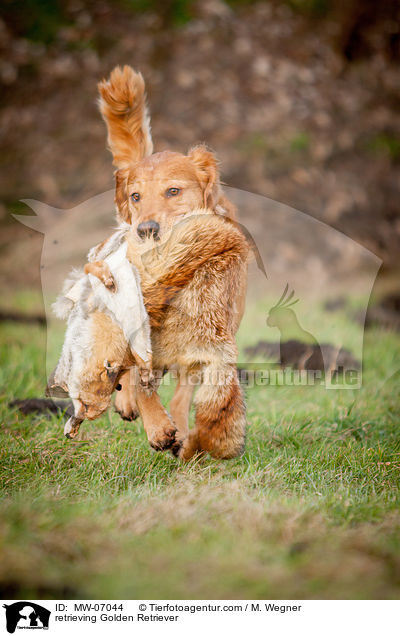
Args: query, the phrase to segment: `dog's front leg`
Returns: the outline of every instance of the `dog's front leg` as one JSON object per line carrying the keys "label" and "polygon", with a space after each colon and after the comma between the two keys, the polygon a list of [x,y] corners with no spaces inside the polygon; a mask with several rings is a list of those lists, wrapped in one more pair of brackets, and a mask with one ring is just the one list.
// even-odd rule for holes
{"label": "dog's front leg", "polygon": [[142,419],[144,428],[150,444],[155,450],[160,451],[166,450],[175,446],[176,442],[175,437],[177,430],[171,418],[166,410],[162,405],[157,392],[154,392],[150,395],[138,387],[137,394],[137,403],[140,415]]}
{"label": "dog's front leg", "polygon": [[[123,373],[119,379],[119,383],[122,389],[117,392],[115,403],[116,409],[123,419],[130,420],[136,419],[140,415],[146,433],[150,444],[155,450],[165,450],[177,447],[177,453],[181,445],[175,438],[176,432],[176,428],[171,418],[166,410],[162,405],[156,390],[150,393],[147,386],[143,386],[143,382],[141,376],[141,372],[137,367],[133,367]],[[157,374],[160,378],[162,374]]]}
{"label": "dog's front leg", "polygon": [[143,425],[150,444],[155,450],[160,451],[166,450],[172,448],[177,442],[175,437],[177,430],[175,425],[171,417],[161,403],[158,393],[156,391],[150,392],[143,387],[140,381],[139,371],[137,367],[131,370],[133,375],[136,388],[136,402]]}

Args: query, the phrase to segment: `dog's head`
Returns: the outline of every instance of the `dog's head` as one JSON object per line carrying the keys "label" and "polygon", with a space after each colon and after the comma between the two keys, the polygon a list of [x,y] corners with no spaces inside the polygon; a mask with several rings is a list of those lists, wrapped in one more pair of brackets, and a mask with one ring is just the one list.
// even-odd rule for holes
{"label": "dog's head", "polygon": [[189,212],[201,208],[215,209],[220,193],[218,169],[215,156],[203,146],[197,146],[189,151],[187,155],[165,151],[151,155],[129,167],[116,170],[116,202],[119,218],[132,225],[141,239],[151,235],[156,239]]}
{"label": "dog's head", "polygon": [[223,214],[234,215],[233,206],[227,204],[228,210],[220,202],[225,200],[221,194],[217,159],[204,145],[195,146],[186,155],[168,151],[152,154],[153,146],[150,131],[150,120],[146,105],[144,82],[140,73],[136,73],[130,66],[114,68],[109,79],[99,83],[100,101],[100,109],[108,129],[108,143],[113,156],[113,162],[116,167],[116,200],[118,219],[132,225],[140,239],[148,237],[158,238],[184,215],[196,209],[203,208]]}

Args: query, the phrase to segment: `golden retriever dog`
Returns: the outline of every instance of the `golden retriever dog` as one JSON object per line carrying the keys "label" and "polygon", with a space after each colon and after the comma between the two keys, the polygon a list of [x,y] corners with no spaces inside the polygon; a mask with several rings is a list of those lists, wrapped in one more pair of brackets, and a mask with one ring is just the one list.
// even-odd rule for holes
{"label": "golden retriever dog", "polygon": [[[100,109],[108,130],[108,142],[116,169],[116,189],[115,198],[118,221],[130,225],[128,257],[139,269],[145,306],[150,317],[153,367],[159,374],[168,369],[176,369],[178,374],[177,388],[170,404],[170,416],[161,404],[157,391],[150,395],[135,381],[135,369],[124,371],[118,380],[122,390],[116,396],[115,408],[124,419],[133,419],[140,415],[149,437],[157,439],[157,449],[171,448],[182,460],[189,460],[195,453],[207,452],[217,458],[232,458],[242,453],[245,445],[246,421],[244,401],[236,370],[237,354],[235,335],[243,313],[249,248],[245,237],[235,224],[235,209],[221,191],[217,158],[203,145],[193,147],[187,154],[166,151],[154,154],[143,78],[130,67],[115,67],[108,79],[99,83]],[[164,248],[177,225],[185,229],[168,260],[162,257]],[[199,384],[195,397],[195,427],[189,431],[188,419],[195,383]],[[196,218],[185,226],[185,220]]]}

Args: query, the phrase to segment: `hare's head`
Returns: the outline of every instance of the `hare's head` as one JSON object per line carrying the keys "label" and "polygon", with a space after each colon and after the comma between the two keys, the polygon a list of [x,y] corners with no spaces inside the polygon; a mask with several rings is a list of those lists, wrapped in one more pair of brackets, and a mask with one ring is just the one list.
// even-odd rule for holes
{"label": "hare's head", "polygon": [[299,301],[297,300],[292,300],[294,295],[294,290],[287,296],[289,288],[288,284],[287,284],[283,293],[278,302],[271,308],[267,317],[267,326],[282,328],[283,325],[296,321],[296,313],[290,308]]}

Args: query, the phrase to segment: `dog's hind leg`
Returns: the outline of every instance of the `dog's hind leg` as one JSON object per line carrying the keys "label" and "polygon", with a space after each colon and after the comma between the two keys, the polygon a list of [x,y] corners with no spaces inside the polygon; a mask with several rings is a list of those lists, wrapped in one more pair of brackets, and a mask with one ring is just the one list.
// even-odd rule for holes
{"label": "dog's hind leg", "polygon": [[184,460],[188,460],[195,454],[201,452],[209,452],[213,457],[221,459],[228,459],[238,456],[244,451],[246,431],[246,421],[244,399],[237,375],[236,366],[232,364],[217,364],[215,362],[208,365],[203,369],[202,382],[195,397],[196,415],[195,428],[190,432],[179,453],[179,457]]}

